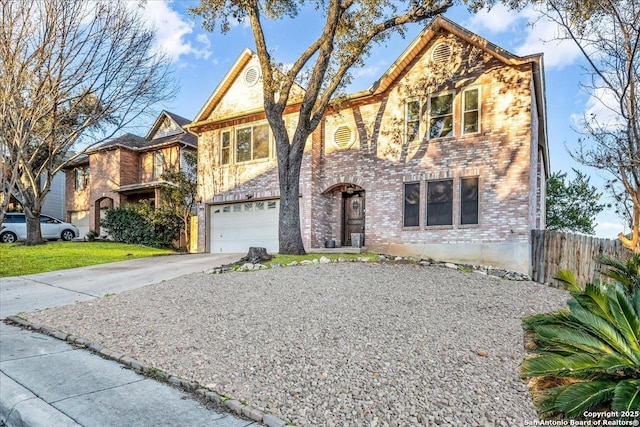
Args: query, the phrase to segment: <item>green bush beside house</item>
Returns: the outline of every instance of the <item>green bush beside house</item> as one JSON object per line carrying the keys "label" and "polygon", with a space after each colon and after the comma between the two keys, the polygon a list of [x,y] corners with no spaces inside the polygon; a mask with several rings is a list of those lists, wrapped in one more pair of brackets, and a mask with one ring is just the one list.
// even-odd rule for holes
{"label": "green bush beside house", "polygon": [[109,230],[110,235],[118,242],[137,244],[161,248],[166,247],[173,247],[173,242],[179,238],[182,222],[180,218],[171,211],[162,207],[156,208],[143,204],[120,207],[108,210],[105,217],[100,224]]}

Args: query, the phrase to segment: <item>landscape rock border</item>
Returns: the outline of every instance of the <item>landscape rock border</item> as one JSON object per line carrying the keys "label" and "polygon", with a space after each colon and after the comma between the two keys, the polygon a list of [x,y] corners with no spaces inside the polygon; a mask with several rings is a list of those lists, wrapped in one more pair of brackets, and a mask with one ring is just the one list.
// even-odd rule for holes
{"label": "landscape rock border", "polygon": [[[447,268],[479,274],[492,276],[512,281],[532,281],[532,278],[528,275],[509,270],[501,269],[490,266],[479,265],[461,264],[443,261],[435,261],[430,258],[422,258],[395,256],[383,254],[377,255],[377,262],[382,263],[408,263],[420,265],[426,267],[436,267]],[[257,263],[245,262],[244,258],[235,263],[225,265],[204,271],[205,273],[212,274],[221,274],[236,271],[244,272],[258,270],[273,268],[291,267],[301,265],[324,264],[339,262],[376,262],[365,256],[350,259],[342,257],[334,259],[329,258],[324,254],[318,254],[320,258],[315,258],[311,260],[293,261],[287,264],[269,263]]]}
{"label": "landscape rock border", "polygon": [[78,348],[84,348],[106,359],[115,361],[124,365],[139,373],[155,380],[172,385],[225,408],[235,414],[253,421],[262,423],[268,427],[284,427],[290,423],[270,414],[267,414],[240,401],[219,394],[194,381],[181,378],[134,359],[124,354],[113,351],[103,346],[62,331],[30,322],[18,316],[9,316],[4,321],[5,323],[44,334],[66,342]]}

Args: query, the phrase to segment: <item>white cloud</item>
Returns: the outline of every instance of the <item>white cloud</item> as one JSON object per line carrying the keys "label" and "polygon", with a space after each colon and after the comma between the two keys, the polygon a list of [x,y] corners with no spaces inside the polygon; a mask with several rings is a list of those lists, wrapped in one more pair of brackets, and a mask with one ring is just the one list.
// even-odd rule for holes
{"label": "white cloud", "polygon": [[499,3],[489,10],[484,9],[473,15],[469,22],[466,26],[472,31],[478,33],[499,34],[511,30],[514,23],[522,18],[522,14],[508,9],[507,7],[500,3]]}
{"label": "white cloud", "polygon": [[613,93],[605,88],[598,88],[593,91],[585,106],[584,114],[572,114],[571,118],[574,124],[581,129],[585,120],[590,121],[593,126],[610,130],[617,128],[621,125],[621,116],[619,106]]}
{"label": "white cloud", "polygon": [[523,43],[516,48],[514,53],[525,56],[529,54],[543,52],[544,56],[545,67],[548,69],[561,69],[574,63],[582,55],[577,45],[572,40],[555,40],[561,34],[561,30],[558,24],[541,15],[530,8],[522,12],[528,20],[525,39]]}
{"label": "white cloud", "polygon": [[596,237],[601,238],[616,239],[618,233],[622,232],[624,233],[628,227],[626,227],[621,223],[603,222],[596,225],[595,229],[595,233]]}
{"label": "white cloud", "polygon": [[499,3],[489,10],[483,10],[474,15],[466,25],[470,30],[480,34],[484,34],[489,38],[493,40],[498,34],[508,41],[504,47],[521,56],[525,56],[537,53],[544,53],[544,60],[546,69],[561,69],[575,62],[582,55],[574,42],[566,40],[559,41],[554,38],[561,33],[558,25],[530,7],[524,9],[520,11],[514,11]]}
{"label": "white cloud", "polygon": [[380,77],[384,70],[382,69],[383,65],[377,64],[370,66],[366,66],[359,68],[355,69],[352,74],[354,79],[358,79],[367,78],[376,79]]}
{"label": "white cloud", "polygon": [[192,55],[198,58],[202,58],[206,59],[211,55],[210,42],[206,34],[202,33],[197,35],[194,41],[189,40],[189,36],[193,33],[194,25],[193,21],[186,20],[175,10],[171,6],[171,1],[163,0],[145,2],[141,7],[143,8],[142,15],[147,21],[156,31],[156,47],[164,52],[171,58],[172,62],[176,62],[184,55]]}

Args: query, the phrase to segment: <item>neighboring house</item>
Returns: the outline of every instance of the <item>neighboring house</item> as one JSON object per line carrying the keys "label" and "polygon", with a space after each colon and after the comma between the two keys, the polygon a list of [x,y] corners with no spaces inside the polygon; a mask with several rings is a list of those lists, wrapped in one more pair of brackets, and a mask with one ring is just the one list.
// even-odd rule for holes
{"label": "neighboring house", "polygon": [[[65,195],[65,173],[56,173],[51,181],[50,190],[45,197],[41,210],[41,214],[51,216],[60,219],[64,219]],[[11,194],[7,212],[22,212],[23,209],[19,201]],[[0,202],[3,195],[0,193]],[[40,180],[44,182],[45,178],[44,177]]]}
{"label": "neighboring house", "polygon": [[127,203],[150,203],[158,207],[162,197],[162,188],[170,184],[162,180],[161,176],[165,170],[179,170],[186,167],[183,157],[184,150],[197,150],[197,139],[183,128],[190,120],[163,110],[145,137],[126,134],[95,146],[66,167],[66,219],[78,227],[82,237],[91,230],[101,234],[100,221],[107,209]]}
{"label": "neighboring house", "polygon": [[65,174],[59,172],[54,175],[51,183],[50,190],[45,197],[41,212],[42,214],[54,217],[60,219],[65,219],[65,195],[66,191],[65,184]]}
{"label": "neighboring house", "polygon": [[[369,251],[503,267],[527,273],[529,268],[531,230],[545,228],[545,182],[549,172],[542,54],[517,57],[440,16],[431,22],[370,89],[348,96],[337,110],[330,111],[306,144],[300,182],[302,235],[306,250],[324,247],[327,240],[334,239],[338,245],[364,244]],[[275,147],[263,110],[262,89],[257,56],[245,49],[188,128],[199,136],[198,180],[199,184],[199,250],[210,252],[246,252],[249,246],[263,246],[273,253],[278,251],[279,188]],[[291,133],[295,128],[299,101],[293,100],[283,117]]]}

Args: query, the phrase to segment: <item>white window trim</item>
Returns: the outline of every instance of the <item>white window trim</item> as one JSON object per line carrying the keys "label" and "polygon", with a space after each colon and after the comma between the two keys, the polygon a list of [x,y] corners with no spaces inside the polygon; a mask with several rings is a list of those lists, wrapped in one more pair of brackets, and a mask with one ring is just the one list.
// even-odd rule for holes
{"label": "white window trim", "polygon": [[[152,174],[153,179],[161,179],[161,177],[165,170],[165,165],[166,159],[162,150],[157,150],[159,151],[154,151],[152,157],[153,161],[153,165]],[[160,156],[162,161],[160,165],[156,165],[156,158]],[[159,166],[160,172],[158,175],[157,171],[156,167],[158,167]]]}
{"label": "white window trim", "polygon": [[[456,135],[455,128],[456,130],[456,94],[455,90],[450,90],[436,93],[429,95],[428,100],[428,114],[426,128],[426,135],[428,140],[435,140],[439,139],[455,137]],[[431,123],[431,102],[432,98],[437,97],[443,96],[446,95],[452,95],[452,110],[451,114],[452,118],[452,136],[444,136],[432,138],[430,137]]]}
{"label": "white window trim", "polygon": [[[462,92],[461,107],[461,135],[473,135],[481,133],[481,114],[482,94],[480,86],[473,86],[466,89]],[[465,109],[465,101],[466,93],[472,90],[478,90],[478,104],[477,108],[478,118],[478,130],[475,132],[465,132],[465,113],[467,112]],[[474,111],[473,109],[469,111]]]}
{"label": "white window trim", "polygon": [[[267,121],[262,121],[258,122],[254,122],[246,125],[238,126],[233,128],[233,134],[234,136],[231,145],[234,154],[230,163],[237,164],[246,164],[252,162],[262,162],[270,160],[273,156],[272,145],[272,141],[273,139],[271,130],[269,125]],[[253,129],[256,127],[263,126],[265,125],[267,126],[268,136],[268,144],[269,152],[267,157],[258,159],[253,159],[254,137],[254,133]],[[252,129],[251,136],[251,142],[250,146],[251,150],[251,159],[242,161],[238,161],[236,157],[237,149],[237,140],[236,136],[237,132],[245,129]]]}
{"label": "white window trim", "polygon": [[[423,127],[422,120],[423,106],[422,99],[418,97],[414,97],[412,98],[406,98],[404,105],[404,137],[405,143],[409,144],[413,144],[420,143],[421,139],[422,131]],[[418,115],[418,126],[417,139],[409,141],[407,135],[408,137],[408,107],[409,103],[413,102],[417,101],[419,106]]]}
{"label": "white window trim", "polygon": [[[234,140],[233,136],[234,134],[233,128],[226,128],[222,130],[221,129],[219,138],[220,142],[220,148],[219,152],[220,156],[220,163],[219,161],[220,166],[228,166],[235,163],[235,159]],[[224,132],[229,134],[229,163],[222,163],[223,137]]]}

